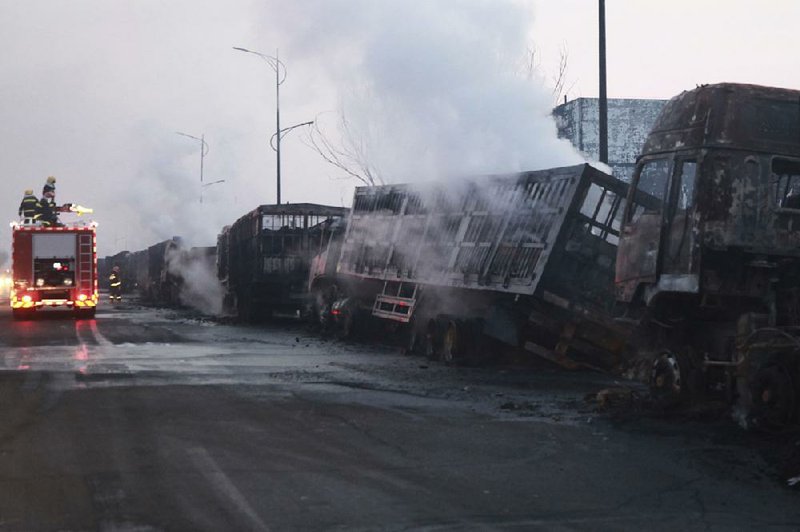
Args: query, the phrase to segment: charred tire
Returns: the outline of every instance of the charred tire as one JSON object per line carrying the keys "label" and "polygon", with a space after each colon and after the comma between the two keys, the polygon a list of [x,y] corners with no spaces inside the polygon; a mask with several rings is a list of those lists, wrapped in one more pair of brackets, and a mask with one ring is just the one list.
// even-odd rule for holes
{"label": "charred tire", "polygon": [[353,309],[349,309],[344,312],[337,329],[337,336],[343,340],[353,338],[355,331],[355,318]]}
{"label": "charred tire", "polygon": [[434,360],[438,358],[440,341],[439,327],[435,319],[430,319],[427,324],[423,341],[423,355],[430,360]]}
{"label": "charred tire", "polygon": [[780,429],[792,423],[797,409],[797,392],[791,376],[785,366],[779,363],[772,363],[756,371],[749,383],[752,405],[747,419],[753,427],[768,430],[775,430]]}
{"label": "charred tire", "polygon": [[688,403],[690,395],[689,372],[689,359],[684,355],[668,351],[658,356],[653,363],[650,378],[650,395],[653,402],[658,408],[674,408]]}
{"label": "charred tire", "polygon": [[96,314],[96,310],[97,309],[93,308],[88,310],[75,310],[74,312],[75,318],[80,320],[87,319],[94,319]]}
{"label": "charred tire", "polygon": [[457,321],[450,321],[447,325],[443,335],[440,356],[441,361],[448,365],[456,363],[463,353],[463,344],[462,340],[463,332],[463,326]]}

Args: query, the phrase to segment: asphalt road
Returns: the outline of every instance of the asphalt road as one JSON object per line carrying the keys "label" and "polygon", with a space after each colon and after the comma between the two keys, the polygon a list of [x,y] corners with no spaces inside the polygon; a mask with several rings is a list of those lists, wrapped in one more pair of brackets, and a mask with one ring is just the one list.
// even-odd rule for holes
{"label": "asphalt road", "polygon": [[7,308],[0,313],[0,530],[793,530],[800,530],[800,493],[787,488],[785,478],[793,437],[754,435],[741,430],[729,419],[658,416],[635,410],[600,411],[583,397],[618,383],[603,375],[562,372],[545,368],[451,368],[404,355],[394,348],[328,341],[294,324],[247,327],[222,324],[177,312],[128,305],[101,308],[95,321],[78,321],[56,312],[31,322],[13,322]]}

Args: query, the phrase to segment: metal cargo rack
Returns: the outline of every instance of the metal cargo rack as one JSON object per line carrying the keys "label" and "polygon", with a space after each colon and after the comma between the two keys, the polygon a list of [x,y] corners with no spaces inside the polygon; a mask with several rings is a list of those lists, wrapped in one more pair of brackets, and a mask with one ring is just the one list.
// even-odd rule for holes
{"label": "metal cargo rack", "polygon": [[[474,180],[424,187],[401,185],[357,188],[351,215],[338,268],[339,273],[369,279],[503,292],[512,294],[533,295],[546,275],[549,260],[559,244],[567,244],[572,225],[564,221],[579,218],[586,233],[614,248],[619,235],[619,223],[627,185],[587,165],[580,165],[516,174],[490,176]],[[605,265],[613,273],[613,248]],[[593,205],[584,207],[584,200],[595,200]]]}

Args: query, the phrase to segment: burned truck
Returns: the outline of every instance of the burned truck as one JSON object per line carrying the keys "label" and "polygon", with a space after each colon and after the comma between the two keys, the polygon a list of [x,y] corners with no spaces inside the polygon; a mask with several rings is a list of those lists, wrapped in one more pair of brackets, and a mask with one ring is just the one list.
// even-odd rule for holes
{"label": "burned truck", "polygon": [[[710,392],[739,398],[754,423],[780,425],[798,419],[800,332],[800,91],[738,84],[720,84],[699,87],[673,98],[662,111],[638,159],[625,212],[616,265],[616,299],[629,307],[628,315],[649,330],[646,335],[657,354],[650,381],[657,396],[676,401],[690,400]],[[642,193],[656,200],[643,208],[630,199]]]}
{"label": "burned truck", "polygon": [[588,166],[554,169],[430,187],[392,186],[357,188],[347,228],[338,245],[329,248],[325,271],[313,269],[310,284],[325,311],[345,336],[366,318],[388,321],[408,330],[409,342],[448,361],[464,355],[483,337],[492,337],[566,365],[611,367],[632,359],[652,361],[648,372],[654,399],[662,405],[685,404],[711,395],[738,402],[751,425],[776,426],[797,422],[800,390],[800,91],[738,84],[716,84],[681,93],[665,106],[639,157],[631,186]]}
{"label": "burned truck", "polygon": [[[342,238],[335,274],[312,271],[311,287],[345,337],[365,320],[386,320],[408,330],[409,345],[448,362],[473,355],[483,336],[523,348],[564,365],[616,367],[626,359],[629,324],[614,320],[615,302],[613,283],[618,242],[628,185],[586,164],[576,166],[480,178],[430,186],[395,185],[357,188],[347,229]],[[634,194],[634,201],[648,208],[656,208],[648,194]]]}
{"label": "burned truck", "polygon": [[227,311],[246,321],[255,321],[274,316],[301,317],[310,306],[307,289],[308,272],[313,257],[320,253],[323,242],[333,226],[343,219],[347,212],[347,208],[304,203],[297,204],[262,205],[240,218],[230,226],[224,228],[217,240],[217,274],[226,291],[225,304]]}
{"label": "burned truck", "polygon": [[132,253],[129,258],[129,267],[132,271],[135,282],[136,291],[142,301],[154,304],[179,305],[180,280],[178,275],[170,269],[169,264],[171,256],[184,247],[181,237],[176,236],[157,243],[143,250]]}

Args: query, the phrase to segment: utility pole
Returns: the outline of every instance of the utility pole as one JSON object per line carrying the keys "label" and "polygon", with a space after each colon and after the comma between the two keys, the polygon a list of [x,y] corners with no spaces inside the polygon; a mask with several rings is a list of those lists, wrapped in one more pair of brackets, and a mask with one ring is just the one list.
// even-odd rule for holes
{"label": "utility pole", "polygon": [[608,165],[608,135],[606,75],[606,49],[605,26],[605,0],[599,0],[599,161]]}
{"label": "utility pole", "polygon": [[276,150],[277,166],[276,170],[277,178],[277,199],[276,204],[281,205],[281,174],[280,129],[280,107],[279,103],[280,93],[279,65],[281,65],[278,53],[278,49],[276,49],[275,61],[276,65],[275,71],[276,77],[276,132],[277,136],[276,143]]}

